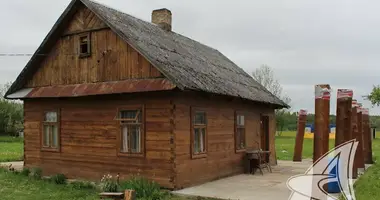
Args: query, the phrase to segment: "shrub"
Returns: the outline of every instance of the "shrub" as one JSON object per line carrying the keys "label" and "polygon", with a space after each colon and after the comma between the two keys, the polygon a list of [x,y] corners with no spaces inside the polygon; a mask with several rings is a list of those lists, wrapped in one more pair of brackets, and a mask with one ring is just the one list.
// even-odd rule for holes
{"label": "shrub", "polygon": [[51,177],[51,181],[55,183],[56,184],[66,184],[67,180],[66,176],[63,174],[57,174]]}
{"label": "shrub", "polygon": [[117,192],[119,188],[119,186],[118,182],[114,180],[110,174],[106,175],[105,174],[101,180],[100,185],[102,191],[105,192]]}
{"label": "shrub", "polygon": [[29,176],[29,175],[31,172],[29,168],[23,168],[23,170],[19,173],[24,176]]}
{"label": "shrub", "polygon": [[93,183],[85,181],[74,181],[70,183],[70,186],[74,189],[82,190],[83,189],[91,190],[96,189],[96,185]]}
{"label": "shrub", "polygon": [[31,173],[31,175],[34,179],[38,179],[38,180],[42,178],[42,169],[38,168],[33,168],[31,171],[30,175]]}
{"label": "shrub", "polygon": [[130,189],[135,190],[137,199],[138,198],[142,198],[148,200],[156,200],[167,199],[168,193],[166,192],[161,191],[160,187],[157,183],[153,182],[141,177],[132,177],[132,178],[128,180],[121,183],[120,186],[121,190],[123,190]]}

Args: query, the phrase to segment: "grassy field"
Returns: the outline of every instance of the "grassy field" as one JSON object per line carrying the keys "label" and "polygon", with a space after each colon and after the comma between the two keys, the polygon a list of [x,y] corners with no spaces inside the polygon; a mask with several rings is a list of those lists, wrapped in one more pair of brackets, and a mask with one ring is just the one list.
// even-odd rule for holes
{"label": "grassy field", "polygon": [[[277,159],[282,160],[292,160],[294,152],[295,138],[296,133],[297,132],[293,131],[282,132],[281,136],[277,136],[276,139],[276,153]],[[313,139],[304,139],[303,150],[303,158],[312,158],[313,154]],[[331,149],[334,145],[334,140],[330,140],[329,144]]]}
{"label": "grassy field", "polygon": [[16,161],[23,160],[23,142],[22,138],[17,138],[0,136],[0,162]]}

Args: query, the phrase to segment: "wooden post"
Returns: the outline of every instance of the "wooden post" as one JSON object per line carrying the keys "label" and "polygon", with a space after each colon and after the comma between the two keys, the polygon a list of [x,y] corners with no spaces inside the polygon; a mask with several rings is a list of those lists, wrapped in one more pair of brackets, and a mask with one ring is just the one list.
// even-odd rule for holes
{"label": "wooden post", "polygon": [[[352,110],[351,123],[352,135],[352,139],[356,139],[357,131],[358,131],[357,128],[357,101],[353,99],[352,102]],[[358,161],[357,157],[358,155],[358,151],[359,147],[357,147],[357,149],[355,153],[355,156],[353,168],[353,177],[355,180],[358,176]]]}
{"label": "wooden post", "polygon": [[302,154],[304,137],[306,124],[307,115],[307,111],[301,109],[298,116],[297,129],[296,141],[294,149],[294,153],[293,160],[295,162],[301,162],[302,160]]}
{"label": "wooden post", "polygon": [[327,84],[328,85],[315,85],[315,120],[314,143],[313,162],[315,162],[326,153],[328,152],[329,136],[329,130],[328,132],[329,124],[329,117],[330,91],[331,87]]}
{"label": "wooden post", "polygon": [[366,133],[364,134],[368,135],[365,137],[369,138],[367,140],[367,160],[366,164],[373,164],[372,146],[372,142],[373,138],[371,130],[371,126],[370,119],[369,110],[367,107],[364,111],[364,113],[367,123],[365,129]]}
{"label": "wooden post", "polygon": [[352,103],[353,91],[348,89],[338,89],[337,94],[337,103],[336,124],[336,129],[335,146],[339,146],[339,145],[352,139],[351,119],[352,111]]}
{"label": "wooden post", "polygon": [[357,155],[358,153],[358,168],[365,168],[364,160],[363,143],[363,121],[362,108],[361,104],[357,104],[360,106],[357,109],[357,129],[358,129],[357,133],[356,138],[359,143],[358,146]]}
{"label": "wooden post", "polygon": [[136,198],[136,192],[133,190],[125,190],[124,195],[124,200],[135,200]]}
{"label": "wooden post", "polygon": [[369,147],[371,138],[370,137],[370,131],[368,127],[370,127],[369,122],[369,113],[367,108],[362,108],[363,130],[363,147],[364,163],[367,164],[371,164],[370,161],[370,157],[372,157],[373,156],[369,154]]}

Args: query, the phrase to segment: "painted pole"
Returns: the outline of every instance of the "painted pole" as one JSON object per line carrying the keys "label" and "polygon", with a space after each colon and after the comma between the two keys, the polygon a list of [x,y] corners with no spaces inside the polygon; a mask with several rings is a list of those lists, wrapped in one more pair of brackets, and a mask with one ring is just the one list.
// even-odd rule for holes
{"label": "painted pole", "polygon": [[296,144],[295,142],[293,161],[296,162],[301,162],[302,160],[302,154],[304,137],[307,118],[307,111],[301,109],[299,112],[298,116],[297,127]]}
{"label": "painted pole", "polygon": [[335,146],[339,146],[341,144],[350,140],[351,140],[352,136],[351,122],[352,108],[352,103],[353,91],[349,89],[338,89],[337,94],[337,102],[336,123],[336,131],[335,142]]}
{"label": "painted pole", "polygon": [[362,108],[363,126],[363,144],[364,162],[366,164],[372,164],[372,150],[370,147],[372,146],[370,126],[369,111],[369,109],[367,108]]}
{"label": "painted pole", "polygon": [[364,157],[363,146],[364,148],[363,139],[363,121],[362,108],[362,104],[358,103],[357,114],[357,127],[358,129],[356,138],[359,143],[358,146],[357,155],[358,153],[358,168],[360,168],[364,169],[365,167],[364,161]]}
{"label": "painted pole", "polygon": [[[357,102],[354,98],[352,101],[352,111],[351,122],[352,138],[350,139],[356,139],[357,131],[357,106],[358,108]],[[357,160],[358,153],[358,149],[355,154],[354,164],[353,167],[353,177],[355,180],[358,176],[358,158]],[[360,147],[356,148],[359,149],[359,148]]]}
{"label": "painted pole", "polygon": [[328,152],[329,138],[329,123],[330,91],[330,85],[326,84],[324,85],[316,85],[315,88],[315,123],[314,128],[315,126],[314,137],[313,162],[315,162],[327,152]]}

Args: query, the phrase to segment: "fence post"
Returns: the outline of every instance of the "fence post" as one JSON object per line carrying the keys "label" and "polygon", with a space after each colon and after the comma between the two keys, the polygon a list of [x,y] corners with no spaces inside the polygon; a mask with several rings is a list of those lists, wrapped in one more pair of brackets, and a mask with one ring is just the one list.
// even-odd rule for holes
{"label": "fence post", "polygon": [[301,162],[302,160],[302,154],[304,137],[306,124],[307,115],[307,111],[301,109],[298,115],[297,126],[297,130],[296,141],[294,149],[294,153],[293,160],[295,162]]}

